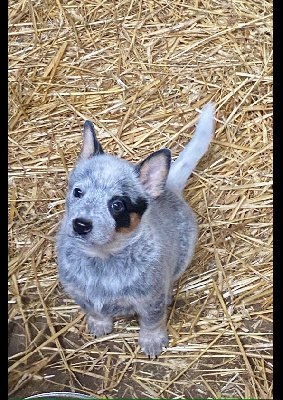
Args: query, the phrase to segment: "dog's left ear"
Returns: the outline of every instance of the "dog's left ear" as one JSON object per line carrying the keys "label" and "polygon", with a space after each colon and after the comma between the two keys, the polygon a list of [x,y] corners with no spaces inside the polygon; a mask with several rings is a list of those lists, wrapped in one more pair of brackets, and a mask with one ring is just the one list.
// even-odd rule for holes
{"label": "dog's left ear", "polygon": [[86,120],[84,124],[84,129],[83,144],[82,149],[79,156],[79,161],[81,160],[85,160],[92,156],[98,155],[104,153],[102,148],[101,145],[97,139],[93,123],[90,121]]}
{"label": "dog's left ear", "polygon": [[146,190],[152,198],[156,198],[161,195],[164,189],[169,171],[171,162],[171,153],[169,149],[162,149],[153,153],[149,156],[136,167],[141,183],[143,184]]}

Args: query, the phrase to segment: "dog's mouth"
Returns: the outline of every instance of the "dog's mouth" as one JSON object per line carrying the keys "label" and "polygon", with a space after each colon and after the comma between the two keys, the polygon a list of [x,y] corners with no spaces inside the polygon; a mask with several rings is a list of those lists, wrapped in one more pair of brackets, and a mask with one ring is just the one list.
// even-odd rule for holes
{"label": "dog's mouth", "polygon": [[80,243],[80,247],[81,249],[85,254],[86,255],[90,257],[97,257],[103,259],[107,259],[116,254],[120,249],[115,247],[111,242],[103,244],[104,245],[92,242],[81,241]]}
{"label": "dog's mouth", "polygon": [[105,238],[101,239],[94,238],[93,235],[87,235],[83,236],[83,237],[74,233],[72,235],[80,247],[84,250],[92,249],[103,248],[104,246],[108,246],[112,243],[113,239],[111,238],[110,240]]}
{"label": "dog's mouth", "polygon": [[112,255],[117,254],[115,242],[115,239],[112,235],[110,238],[106,238],[105,235],[95,235],[94,232],[88,233],[83,235],[79,234],[72,229],[71,235],[79,249],[86,255],[92,257],[98,257],[104,259],[108,258]]}
{"label": "dog's mouth", "polygon": [[113,236],[108,240],[104,240],[102,244],[101,242],[86,237],[84,238],[80,238],[78,243],[81,249],[87,256],[94,257],[98,257],[102,259],[107,259],[111,257],[116,255],[129,245],[129,240],[132,240],[123,235],[119,235],[115,232]]}

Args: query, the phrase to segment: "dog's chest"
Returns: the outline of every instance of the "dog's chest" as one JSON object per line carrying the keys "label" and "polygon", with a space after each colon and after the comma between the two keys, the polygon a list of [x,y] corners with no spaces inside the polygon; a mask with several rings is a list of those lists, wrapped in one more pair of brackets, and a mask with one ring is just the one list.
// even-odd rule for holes
{"label": "dog's chest", "polygon": [[73,256],[71,259],[65,258],[65,264],[60,277],[63,284],[67,292],[79,303],[87,305],[92,308],[100,309],[104,304],[108,304],[109,311],[115,305],[122,307],[130,307],[132,302],[131,299],[146,295],[153,289],[154,283],[150,276],[150,258],[143,257],[141,261],[138,257],[114,257],[108,261],[87,257],[80,260],[77,257],[75,265]]}

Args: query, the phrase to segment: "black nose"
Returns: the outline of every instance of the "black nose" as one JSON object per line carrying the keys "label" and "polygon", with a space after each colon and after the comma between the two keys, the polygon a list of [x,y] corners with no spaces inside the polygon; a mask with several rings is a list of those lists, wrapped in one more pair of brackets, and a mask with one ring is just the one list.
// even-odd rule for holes
{"label": "black nose", "polygon": [[80,235],[84,235],[88,233],[92,230],[92,222],[88,220],[81,218],[77,218],[73,220],[73,227],[74,231]]}

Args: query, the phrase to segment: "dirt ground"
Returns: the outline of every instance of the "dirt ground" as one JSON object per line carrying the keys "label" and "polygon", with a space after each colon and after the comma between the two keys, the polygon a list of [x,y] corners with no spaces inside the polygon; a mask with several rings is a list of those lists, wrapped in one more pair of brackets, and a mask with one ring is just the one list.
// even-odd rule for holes
{"label": "dirt ground", "polygon": [[[8,3],[9,21],[9,269],[8,293],[9,297],[8,398],[17,399],[47,391],[75,391],[99,398],[214,398],[250,398],[271,399],[273,395],[273,288],[272,123],[273,100],[272,93],[272,1],[214,0],[13,0]],[[139,324],[135,317],[117,318],[111,335],[96,339],[88,333],[84,314],[63,289],[58,278],[55,248],[55,236],[63,215],[68,176],[80,152],[83,124],[87,118],[93,122],[104,150],[136,163],[163,146],[171,149],[173,161],[193,135],[200,110],[209,100],[215,104],[215,138],[186,185],[184,196],[195,212],[199,223],[199,237],[193,261],[174,287],[174,301],[168,309],[169,348],[155,360],[149,360],[140,350],[138,343]]]}

